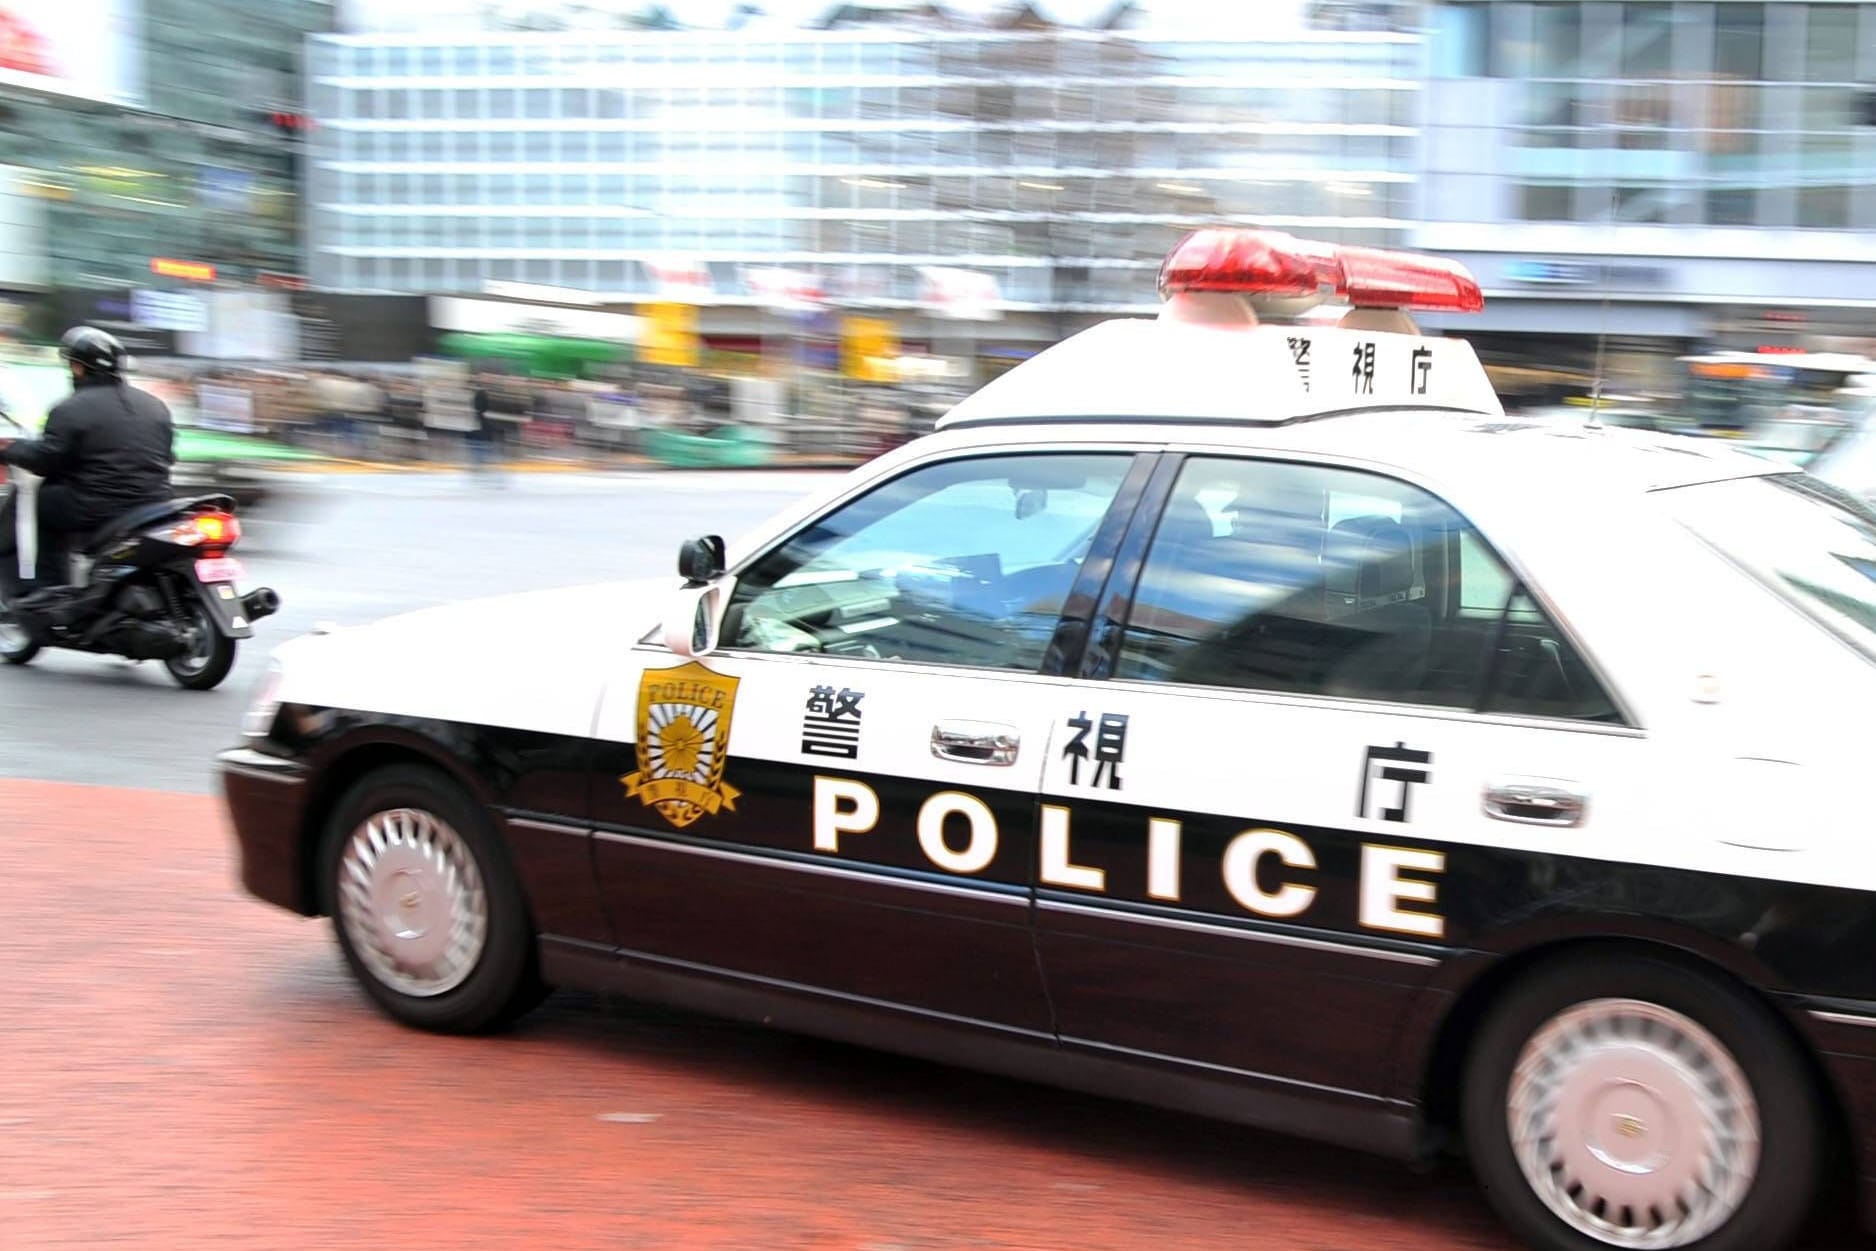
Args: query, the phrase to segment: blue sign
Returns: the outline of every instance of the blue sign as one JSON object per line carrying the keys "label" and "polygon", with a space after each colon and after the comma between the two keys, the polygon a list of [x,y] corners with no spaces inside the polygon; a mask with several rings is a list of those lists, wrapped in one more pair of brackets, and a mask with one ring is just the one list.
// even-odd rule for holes
{"label": "blue sign", "polygon": [[1548,260],[1520,260],[1507,263],[1505,272],[1509,280],[1521,283],[1551,285],[1581,285],[1593,282],[1597,275],[1597,267],[1583,263]]}

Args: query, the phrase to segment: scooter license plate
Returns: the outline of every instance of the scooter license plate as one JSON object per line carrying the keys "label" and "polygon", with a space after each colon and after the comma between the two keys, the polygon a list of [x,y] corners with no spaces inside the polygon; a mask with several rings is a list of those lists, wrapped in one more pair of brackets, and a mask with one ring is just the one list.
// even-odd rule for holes
{"label": "scooter license plate", "polygon": [[243,575],[244,571],[241,565],[236,559],[229,557],[198,559],[195,564],[195,571],[198,578],[203,584],[233,583]]}

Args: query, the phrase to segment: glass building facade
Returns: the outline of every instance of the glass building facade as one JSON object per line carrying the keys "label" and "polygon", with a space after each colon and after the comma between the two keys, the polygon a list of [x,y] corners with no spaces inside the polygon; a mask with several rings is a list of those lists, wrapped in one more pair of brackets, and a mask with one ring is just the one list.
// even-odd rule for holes
{"label": "glass building facade", "polygon": [[137,107],[0,87],[0,164],[25,171],[17,186],[46,201],[46,285],[58,288],[115,288],[152,284],[151,259],[164,257],[211,264],[226,279],[251,282],[262,272],[298,273],[301,266],[299,171],[300,52],[307,33],[330,28],[331,6],[318,0],[271,0],[263,5],[231,0],[139,0],[129,55],[140,58]]}
{"label": "glass building facade", "polygon": [[[1758,308],[1811,308],[1807,324],[1847,334],[1876,334],[1876,132],[1870,108],[1876,77],[1876,3],[1643,0],[1621,3],[1548,0],[1538,3],[1443,3],[1430,10],[1428,109],[1419,243],[1462,254],[1501,301],[1486,316],[1508,329],[1590,331],[1600,326],[1695,339],[1758,334]],[[1611,313],[1584,304],[1585,294],[1612,297]]]}
{"label": "glass building facade", "polygon": [[480,34],[448,40],[408,35],[338,36],[310,40],[310,274],[316,285],[341,291],[468,292],[492,280],[538,283],[631,300],[655,292],[647,262],[681,256],[705,263],[723,300],[747,298],[741,268],[774,265],[813,272],[836,303],[887,308],[917,306],[921,266],[963,267],[994,276],[1009,312],[1095,311],[1153,304],[1155,269],[1185,227],[1221,221],[1264,222],[1327,238],[1387,245],[1405,241],[1415,204],[1423,49],[1420,34],[1372,20],[1270,41],[1180,40],[1133,32],[880,29],[683,33]]}

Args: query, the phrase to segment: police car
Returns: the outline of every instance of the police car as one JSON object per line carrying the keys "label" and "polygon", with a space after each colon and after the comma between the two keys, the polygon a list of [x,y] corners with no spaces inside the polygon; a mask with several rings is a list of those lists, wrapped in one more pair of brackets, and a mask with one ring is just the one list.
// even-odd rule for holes
{"label": "police car", "polygon": [[[729,549],[712,536],[684,545],[678,581],[557,591],[439,609],[285,644],[222,771],[249,891],[299,914],[328,914],[357,980],[396,1019],[440,1031],[482,1031],[516,1018],[551,985],[591,986],[1412,1157],[1462,1146],[1503,1217],[1534,1246],[1771,1250],[1789,1242],[1842,1159],[1876,1191],[1876,857],[1859,725],[1876,702],[1876,516],[1805,474],[1711,441],[1505,416],[1466,342],[1418,334],[1412,314],[1482,306],[1471,277],[1437,258],[1312,244],[1267,232],[1200,231],[1166,260],[1158,319],[1116,320],[1067,339],[959,404],[933,434],[870,463]],[[492,640],[551,639],[525,656]]]}

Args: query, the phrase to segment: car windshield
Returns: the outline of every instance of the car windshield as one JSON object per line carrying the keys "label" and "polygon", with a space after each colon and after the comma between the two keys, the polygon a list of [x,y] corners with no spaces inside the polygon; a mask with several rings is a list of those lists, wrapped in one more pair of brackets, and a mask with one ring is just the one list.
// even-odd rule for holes
{"label": "car windshield", "polygon": [[1657,493],[1679,521],[1750,571],[1811,616],[1876,658],[1876,512],[1835,486],[1807,474],[1782,474],[1702,484]]}
{"label": "car windshield", "polygon": [[1832,445],[1842,434],[1844,426],[1840,419],[1820,409],[1813,409],[1806,413],[1796,413],[1760,423],[1747,437],[1748,446],[1756,452],[1792,465],[1804,466]]}
{"label": "car windshield", "polygon": [[1813,460],[1807,467],[1812,474],[1844,490],[1865,498],[1876,498],[1876,418],[1876,413],[1866,413],[1860,426],[1839,440]]}

